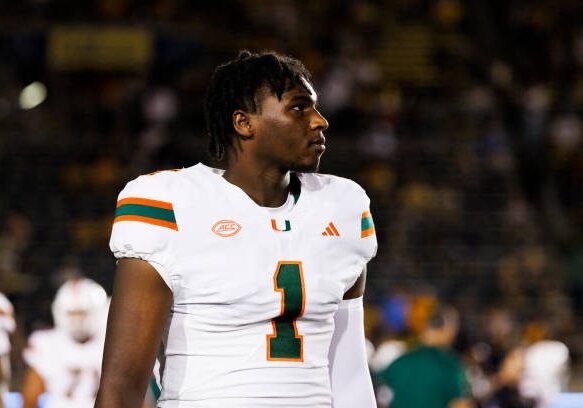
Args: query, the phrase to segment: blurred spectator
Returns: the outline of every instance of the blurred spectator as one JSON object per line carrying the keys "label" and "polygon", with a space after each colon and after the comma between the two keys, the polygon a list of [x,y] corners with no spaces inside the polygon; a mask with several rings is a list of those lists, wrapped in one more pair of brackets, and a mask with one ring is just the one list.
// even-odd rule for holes
{"label": "blurred spectator", "polygon": [[520,328],[512,312],[506,308],[500,307],[496,307],[487,312],[484,318],[485,331],[484,336],[487,346],[483,363],[486,372],[493,373],[497,371],[506,355],[507,351],[511,349],[520,336]]}
{"label": "blurred spectator", "polygon": [[390,404],[390,408],[415,408],[419,407],[450,408],[472,407],[463,366],[459,358],[449,350],[457,335],[459,323],[458,313],[453,308],[443,306],[434,311],[420,335],[420,345],[395,360],[384,370],[379,373],[377,378],[388,387],[393,395]]}
{"label": "blurred spectator", "polygon": [[24,252],[31,243],[32,235],[32,226],[29,220],[25,216],[18,214],[12,214],[7,217],[3,228],[0,232],[0,286],[4,292],[10,293],[19,292],[30,292],[36,283],[27,275],[22,273],[23,256]]}
{"label": "blurred spectator", "polygon": [[482,405],[483,408],[535,408],[534,400],[521,396],[518,385],[523,373],[524,365],[524,350],[520,348],[514,348],[507,353],[502,360],[497,368],[493,377],[493,392],[487,397]]}

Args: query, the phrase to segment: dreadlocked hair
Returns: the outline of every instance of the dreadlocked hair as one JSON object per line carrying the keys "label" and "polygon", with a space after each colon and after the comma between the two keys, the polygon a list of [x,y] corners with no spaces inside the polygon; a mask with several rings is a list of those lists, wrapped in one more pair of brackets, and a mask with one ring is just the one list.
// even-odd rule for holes
{"label": "dreadlocked hair", "polygon": [[306,87],[301,78],[311,82],[311,75],[301,62],[294,58],[278,54],[272,51],[257,53],[241,50],[236,58],[217,67],[211,78],[207,91],[205,102],[205,116],[207,131],[210,139],[209,148],[209,153],[212,160],[219,161],[223,160],[227,151],[233,146],[235,133],[232,122],[232,113],[238,109],[253,113],[259,108],[256,99],[256,93],[260,88],[265,87],[274,95],[281,99],[284,92],[295,86]]}

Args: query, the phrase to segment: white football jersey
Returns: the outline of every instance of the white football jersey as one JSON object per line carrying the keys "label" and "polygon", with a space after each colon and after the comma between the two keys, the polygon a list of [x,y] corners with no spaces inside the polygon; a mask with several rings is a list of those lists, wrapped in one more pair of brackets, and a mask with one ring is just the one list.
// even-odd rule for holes
{"label": "white football jersey", "polygon": [[10,334],[14,332],[16,325],[14,317],[14,309],[12,304],[4,294],[0,293],[0,398],[6,393],[8,392],[11,375],[10,354],[11,349]]}
{"label": "white football jersey", "polygon": [[12,304],[9,300],[4,294],[0,293],[0,355],[9,354],[11,349],[10,344],[10,334],[14,332],[16,325],[14,317],[14,309]]}
{"label": "white football jersey", "polygon": [[302,189],[296,203],[276,211],[259,206],[241,189],[223,178],[220,171],[198,164],[187,169],[161,172],[139,178],[127,184],[119,196],[110,245],[116,258],[138,258],[149,261],[173,292],[173,303],[159,359],[162,390],[159,408],[191,408],[332,407],[328,366],[328,351],[334,328],[333,317],[344,294],[357,280],[366,264],[376,253],[377,244],[367,195],[356,183],[339,177],[315,174],[298,174]]}
{"label": "white football jersey", "polygon": [[36,331],[30,337],[26,348],[23,353],[24,361],[43,378],[47,398],[45,408],[92,408],[94,403],[99,383],[103,350],[103,336],[98,336],[84,343],[78,343],[65,333],[56,329]]}

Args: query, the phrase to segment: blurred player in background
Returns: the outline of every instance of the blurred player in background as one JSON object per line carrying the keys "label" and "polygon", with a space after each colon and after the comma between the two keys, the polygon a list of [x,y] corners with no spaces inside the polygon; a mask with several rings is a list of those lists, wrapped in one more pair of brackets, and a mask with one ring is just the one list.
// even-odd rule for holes
{"label": "blurred player in background", "polygon": [[224,171],[198,164],[185,170],[160,172],[131,181],[120,194],[110,245],[119,262],[114,285],[100,390],[95,406],[99,408],[137,408],[142,401],[157,352],[160,360],[161,394],[158,407],[221,408],[299,407],[374,408],[376,404],[366,360],[362,300],[367,262],[375,255],[377,244],[369,208],[369,200],[362,188],[352,181],[338,177],[316,174],[325,146],[326,120],[317,109],[317,95],[310,82],[310,74],[300,61],[273,53],[254,54],[242,51],[238,58],[218,67],[210,83],[206,101],[207,126],[211,137],[211,154]]}
{"label": "blurred player in background", "polygon": [[395,360],[384,370],[378,374],[379,380],[389,387],[392,393],[391,408],[472,408],[474,405],[469,394],[469,387],[461,361],[450,349],[457,335],[459,326],[459,319],[457,311],[453,307],[441,306],[434,311],[420,335],[420,345],[412,350],[402,355]]}
{"label": "blurred player in background", "polygon": [[0,408],[3,407],[3,399],[5,395],[9,390],[11,376],[10,353],[11,349],[10,334],[14,332],[16,326],[14,316],[14,310],[12,305],[6,296],[0,293]]}
{"label": "blurred player in background", "polygon": [[52,311],[55,325],[53,329],[36,331],[31,335],[23,355],[24,360],[28,367],[22,386],[23,408],[36,408],[39,397],[45,392],[47,396],[45,408],[88,408],[93,406],[99,383],[104,339],[105,335],[103,322],[107,305],[107,296],[105,290],[97,283],[89,279],[76,278],[67,281],[58,290],[52,305]]}
{"label": "blurred player in background", "polygon": [[546,323],[541,320],[535,319],[527,325],[525,338],[528,342],[524,354],[524,369],[519,386],[522,395],[532,399],[536,402],[536,408],[545,408],[551,405],[553,401],[559,394],[567,389],[570,373],[570,353],[566,344],[555,339],[551,323]]}

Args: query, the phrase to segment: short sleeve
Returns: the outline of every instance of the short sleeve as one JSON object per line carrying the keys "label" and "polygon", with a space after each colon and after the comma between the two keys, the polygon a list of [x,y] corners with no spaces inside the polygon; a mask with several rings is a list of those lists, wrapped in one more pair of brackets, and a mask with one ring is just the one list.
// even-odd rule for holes
{"label": "short sleeve", "polygon": [[173,290],[172,279],[174,272],[174,258],[171,251],[171,243],[179,228],[175,216],[173,203],[164,178],[159,174],[142,176],[128,183],[119,194],[114,218],[110,243],[110,248],[116,258],[137,258],[149,262],[160,275],[169,288]]}
{"label": "short sleeve", "polygon": [[0,331],[8,333],[13,333],[16,327],[14,316],[14,309],[12,304],[9,300],[4,294],[0,293]]}
{"label": "short sleeve", "polygon": [[361,206],[362,211],[361,211],[359,223],[360,227],[360,232],[361,246],[366,260],[368,261],[376,255],[378,246],[374,222],[370,209],[370,200],[364,191],[362,193],[364,196],[363,203]]}
{"label": "short sleeve", "polygon": [[26,346],[23,352],[23,359],[25,363],[39,373],[42,377],[46,377],[51,368],[51,359],[49,354],[51,349],[50,335],[50,331],[36,331],[31,334],[29,338]]}
{"label": "short sleeve", "polygon": [[377,249],[377,241],[375,227],[372,215],[370,209],[370,200],[364,189],[356,183],[350,181],[350,195],[345,195],[344,199],[350,202],[350,206],[351,222],[353,226],[351,235],[356,242],[356,245],[360,255],[365,263],[369,261],[376,255]]}
{"label": "short sleeve", "polygon": [[6,354],[10,352],[10,341],[9,334],[15,331],[15,327],[14,310],[12,305],[6,296],[0,293],[0,355]]}

